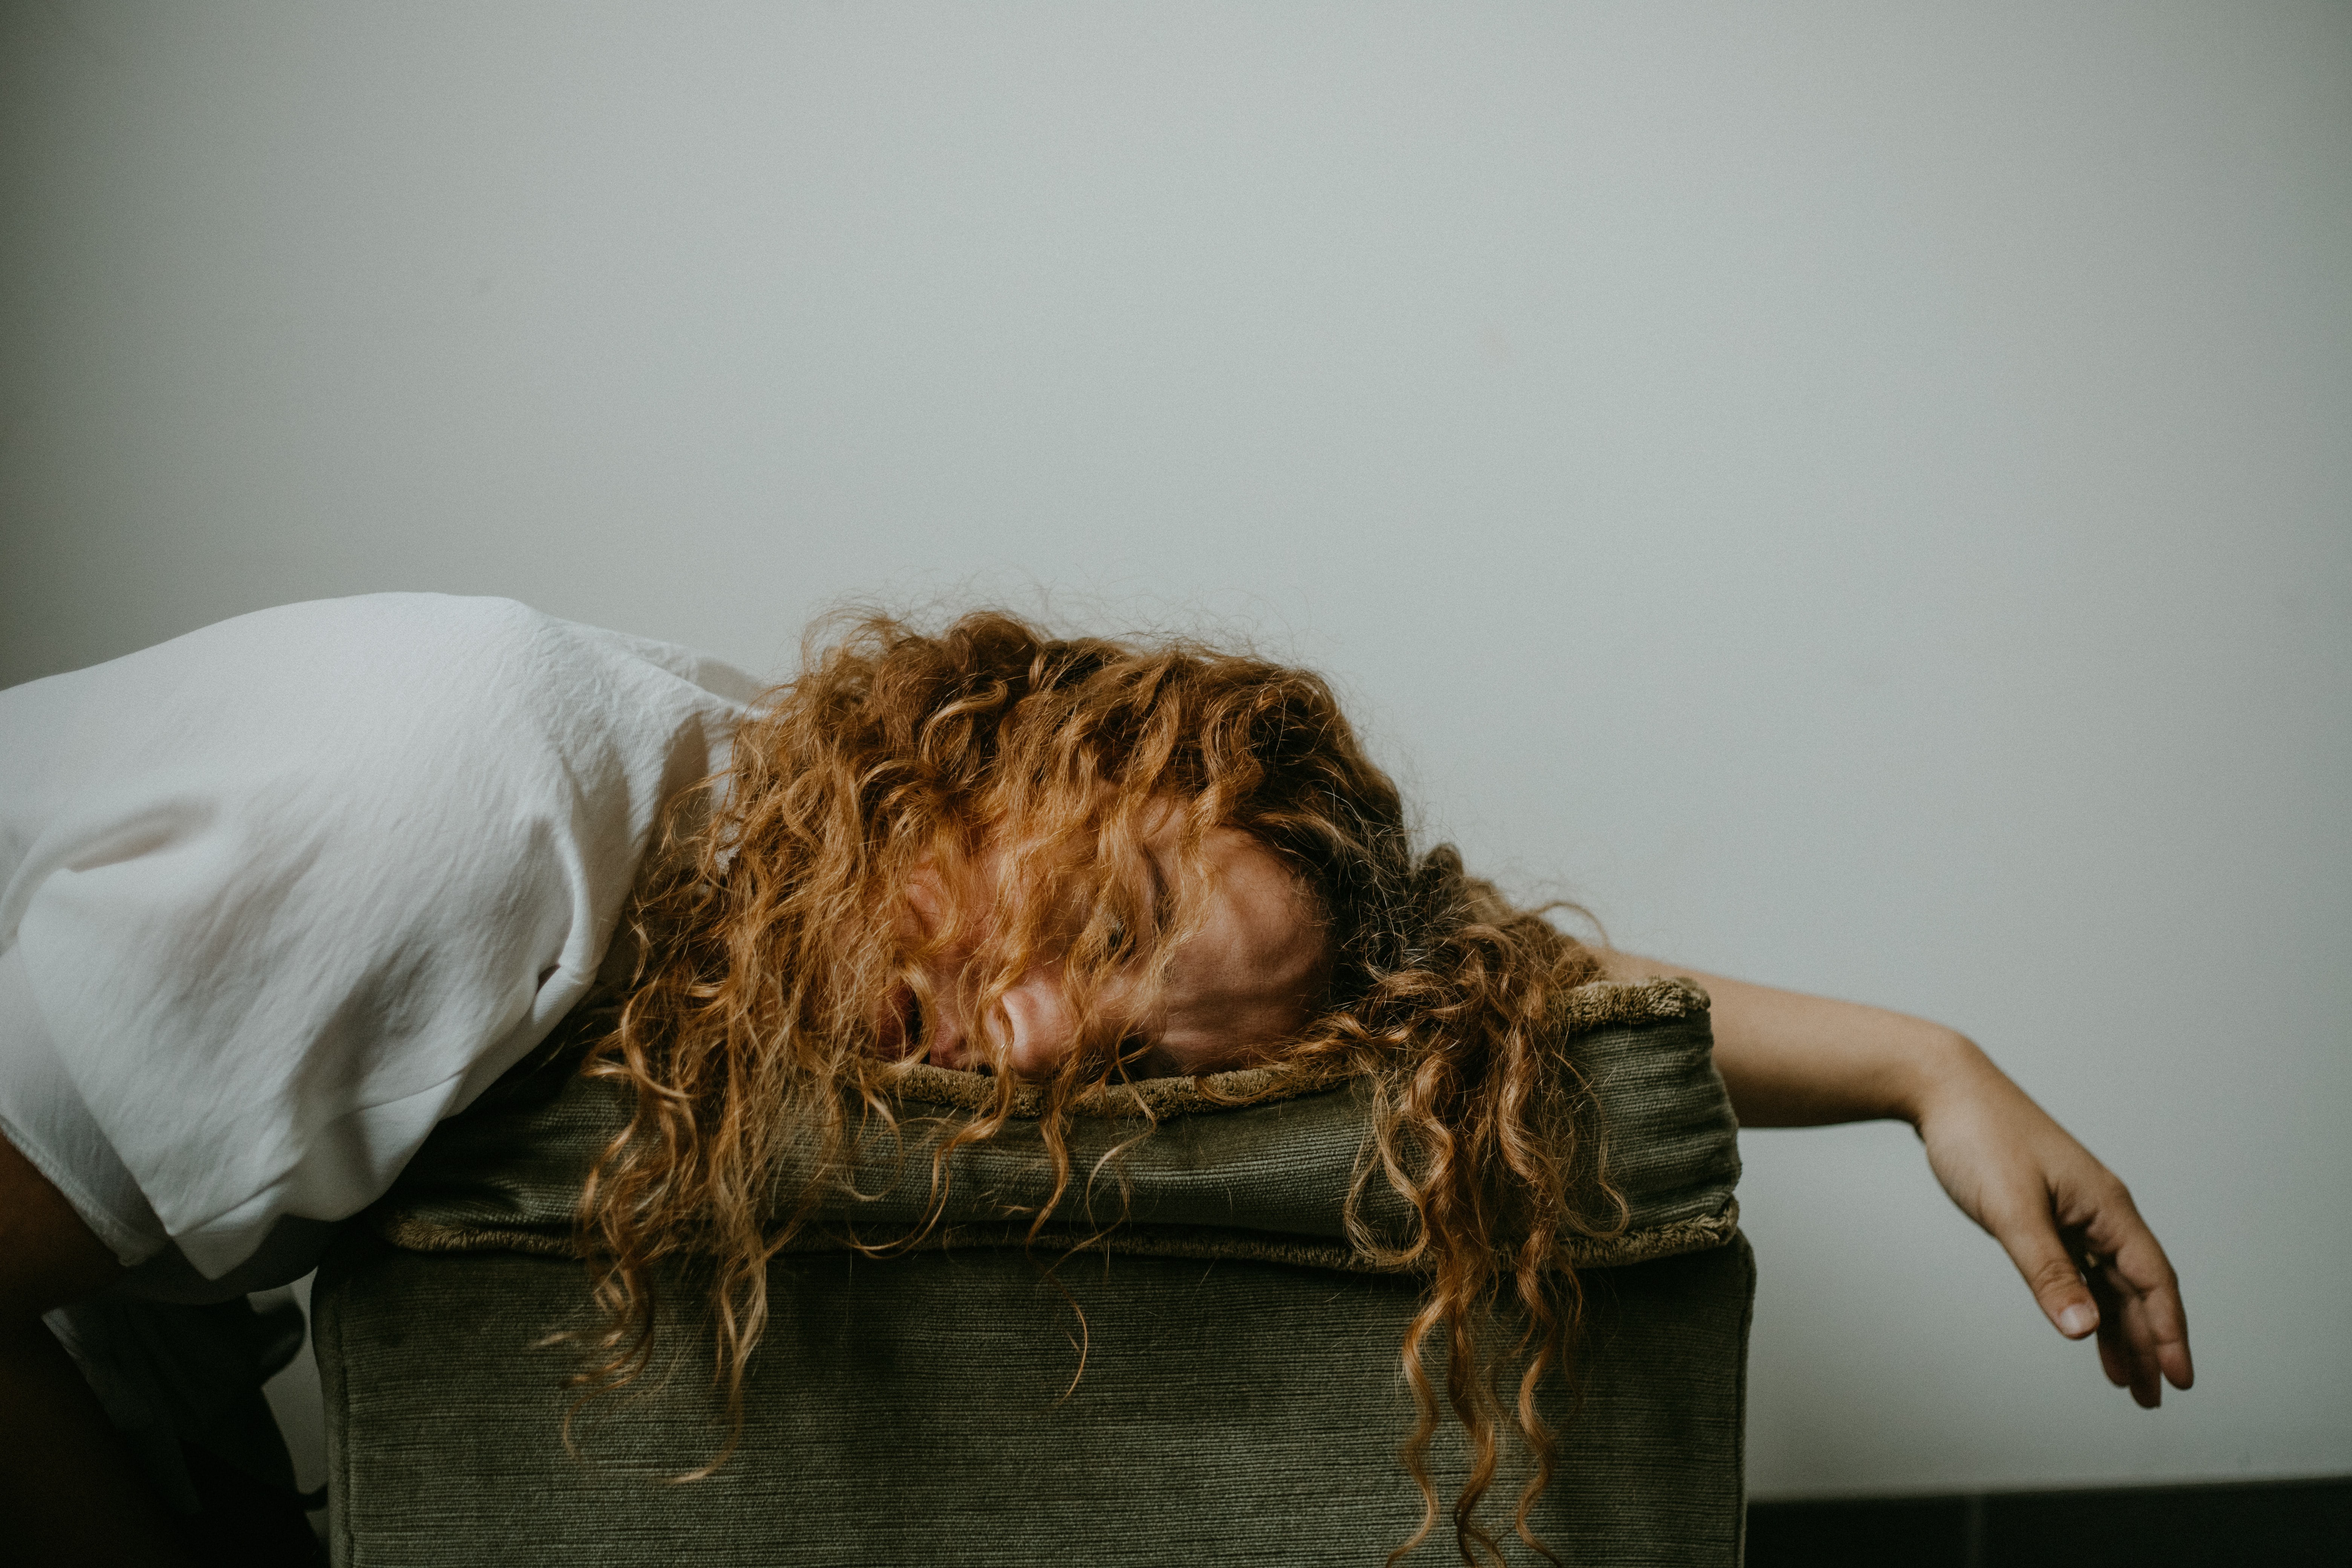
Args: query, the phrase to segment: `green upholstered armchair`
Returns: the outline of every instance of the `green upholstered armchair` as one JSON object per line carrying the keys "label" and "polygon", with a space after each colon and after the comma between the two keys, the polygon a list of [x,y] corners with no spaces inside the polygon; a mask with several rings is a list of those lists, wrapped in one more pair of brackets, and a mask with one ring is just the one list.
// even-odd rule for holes
{"label": "green upholstered armchair", "polygon": [[[1412,1417],[1397,1356],[1421,1282],[1366,1267],[1346,1242],[1340,1214],[1367,1131],[1360,1090],[1264,1068],[1222,1080],[1248,1104],[1215,1106],[1185,1079],[1097,1093],[1073,1121],[1076,1170],[1158,1121],[1091,1191],[1072,1195],[1034,1248],[1007,1208],[1043,1200],[1036,1140],[1015,1128],[959,1153],[947,1222],[923,1247],[878,1260],[846,1248],[841,1226],[874,1240],[901,1234],[924,1205],[929,1163],[916,1132],[902,1161],[869,1139],[856,1201],[834,1204],[822,1228],[773,1265],[772,1323],[751,1368],[742,1445],[715,1475],[676,1480],[711,1458],[723,1431],[698,1301],[678,1292],[651,1387],[589,1405],[562,1440],[572,1352],[541,1342],[591,1321],[571,1223],[583,1170],[623,1116],[611,1089],[578,1077],[561,1050],[543,1053],[437,1131],[390,1195],[338,1242],[318,1280],[315,1329],[328,1402],[331,1547],[338,1564],[1016,1563],[1376,1563],[1412,1532],[1422,1504],[1396,1457]],[[1741,1549],[1744,1359],[1754,1268],[1737,1226],[1735,1122],[1711,1060],[1705,994],[1675,982],[1583,987],[1570,998],[1570,1047],[1594,1087],[1612,1179],[1631,1205],[1622,1234],[1573,1246],[1589,1300],[1577,1374],[1546,1394],[1563,1461],[1532,1522],[1568,1563],[1738,1563]],[[933,1126],[976,1105],[985,1080],[919,1067],[908,1078],[904,1110]],[[1518,1479],[1509,1470],[1481,1514],[1515,1556],[1533,1560],[1508,1530]],[[1464,1468],[1459,1445],[1442,1435],[1431,1464],[1448,1498]],[[1367,1217],[1391,1227],[1404,1216],[1377,1179]],[[1412,1560],[1457,1560],[1443,1521]]]}

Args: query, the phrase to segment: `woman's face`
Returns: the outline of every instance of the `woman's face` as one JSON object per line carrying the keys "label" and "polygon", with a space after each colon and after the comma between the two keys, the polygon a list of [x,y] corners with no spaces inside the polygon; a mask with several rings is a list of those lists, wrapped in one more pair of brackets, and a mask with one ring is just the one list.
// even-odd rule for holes
{"label": "woman's face", "polygon": [[[1158,1008],[1130,1024],[1145,1048],[1129,1070],[1145,1077],[1204,1073],[1251,1064],[1301,1030],[1328,976],[1327,935],[1298,878],[1256,838],[1237,829],[1217,828],[1207,833],[1202,846],[1210,879],[1204,918],[1196,932],[1170,953]],[[1078,1025],[1063,965],[1058,961],[1034,965],[1003,996],[997,1023],[1010,1045],[1005,1063],[1024,1079],[1048,1077],[1076,1045]],[[923,1020],[919,1046],[934,1065],[961,1068],[987,1063],[990,1049],[960,1007],[959,969],[982,933],[975,931],[973,940],[936,961],[929,975],[934,1006]],[[936,874],[919,871],[908,885],[908,900],[925,928],[937,931],[947,917],[949,889]],[[1174,882],[1179,824],[1173,816],[1144,842],[1163,886]],[[975,900],[993,901],[985,863]]]}

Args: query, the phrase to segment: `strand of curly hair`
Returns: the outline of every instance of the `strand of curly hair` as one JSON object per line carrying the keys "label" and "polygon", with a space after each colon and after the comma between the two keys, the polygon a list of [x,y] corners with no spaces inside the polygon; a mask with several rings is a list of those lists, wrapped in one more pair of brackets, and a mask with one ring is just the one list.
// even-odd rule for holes
{"label": "strand of curly hair", "polygon": [[[1555,1019],[1563,993],[1600,973],[1591,952],[1467,875],[1449,847],[1415,855],[1398,790],[1367,757],[1327,684],[1311,673],[1190,643],[1056,639],[1014,616],[984,611],[929,635],[882,615],[812,631],[802,672],[739,731],[729,767],[674,811],[625,921],[634,977],[585,1069],[628,1090],[634,1112],[593,1168],[578,1211],[602,1319],[575,1382],[584,1400],[632,1384],[653,1362],[659,1278],[689,1280],[708,1300],[730,1424],[708,1475],[740,1440],[743,1376],[767,1321],[770,1260],[809,1226],[863,1136],[895,1131],[893,1079],[909,1046],[894,994],[927,1013],[939,954],[961,952],[963,1016],[981,1018],[1037,962],[1064,964],[1080,1038],[1046,1082],[1039,1130],[1052,1165],[1053,1197],[1032,1213],[1033,1242],[1071,1184],[1066,1112],[1075,1096],[1127,1072],[1131,1024],[1205,904],[1204,834],[1224,827],[1253,834],[1296,870],[1328,934],[1332,978],[1310,1025],[1279,1056],[1364,1078],[1373,1089],[1372,1141],[1349,1203],[1349,1234],[1367,1258],[1422,1273],[1427,1286],[1401,1352],[1418,1415],[1401,1453],[1425,1510],[1391,1563],[1426,1540],[1443,1509],[1427,1457],[1446,1412],[1464,1428],[1471,1464],[1450,1513],[1463,1561],[1502,1560],[1499,1542],[1476,1516],[1499,1475],[1506,1368],[1519,1367],[1508,1418],[1533,1461],[1512,1521],[1517,1535],[1549,1560],[1529,1514],[1555,1473],[1556,1439],[1537,1409],[1538,1385],[1567,1372],[1583,1300],[1561,1238],[1622,1227],[1623,1210],[1605,1183],[1586,1087],[1559,1047]],[[1001,892],[983,932],[956,918],[934,931],[908,917],[909,876],[964,877],[992,856]],[[932,1149],[930,1220],[875,1252],[913,1246],[939,1220],[953,1153],[1005,1128],[1019,1085],[1000,1069],[992,1107],[955,1125]],[[1382,1239],[1362,1217],[1372,1182],[1385,1181],[1416,1216],[1410,1237]],[[1179,887],[1157,890],[1146,843],[1174,810],[1181,820]],[[1495,1346],[1504,1310],[1520,1325],[1507,1351]],[[1444,1352],[1442,1403],[1430,1368]]]}

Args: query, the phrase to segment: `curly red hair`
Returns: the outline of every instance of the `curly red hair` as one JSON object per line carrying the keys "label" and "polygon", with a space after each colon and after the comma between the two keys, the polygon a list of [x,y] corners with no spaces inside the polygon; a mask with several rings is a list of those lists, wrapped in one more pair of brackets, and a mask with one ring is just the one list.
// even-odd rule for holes
{"label": "curly red hair", "polygon": [[[1376,1262],[1421,1272],[1428,1285],[1401,1352],[1418,1413],[1402,1455],[1426,1508],[1406,1552],[1433,1529],[1442,1506],[1425,1460],[1442,1410],[1426,1363],[1434,1335],[1445,1349],[1444,1404],[1467,1433],[1472,1468],[1450,1511],[1464,1560],[1501,1553],[1475,1513],[1497,1478],[1504,1363],[1520,1365],[1509,1415],[1535,1461],[1514,1517],[1517,1534],[1548,1557],[1528,1518],[1553,1472],[1555,1443],[1535,1404],[1541,1379],[1566,1367],[1582,1302],[1559,1246],[1606,1194],[1595,1136],[1579,1122],[1587,1094],[1552,1022],[1563,993],[1600,974],[1593,953],[1465,873],[1450,847],[1415,853],[1398,790],[1368,758],[1328,685],[1313,673],[1181,640],[1059,639],[1013,616],[985,611],[929,634],[884,616],[858,618],[830,641],[813,630],[802,673],[736,734],[730,765],[679,806],[628,913],[636,976],[586,1069],[633,1090],[634,1115],[587,1183],[580,1212],[605,1321],[581,1382],[591,1394],[633,1381],[652,1356],[656,1273],[691,1265],[708,1283],[721,1380],[739,1431],[741,1379],[768,1318],[769,1263],[807,1224],[835,1177],[819,1174],[781,1215],[768,1199],[779,1167],[844,1172],[861,1124],[888,1126],[899,1043],[887,997],[922,988],[930,962],[962,936],[906,919],[908,876],[997,857],[1002,899],[960,982],[976,1018],[1041,958],[1066,964],[1080,1038],[1046,1083],[1042,1127],[1059,1198],[1070,1180],[1064,1113],[1075,1096],[1123,1076],[1131,1050],[1122,1022],[1203,908],[1202,837],[1223,827],[1252,834],[1296,871],[1329,933],[1330,983],[1307,1027],[1277,1058],[1363,1077],[1373,1088],[1372,1142],[1349,1218],[1355,1245]],[[944,1197],[950,1152],[1004,1127],[1019,1086],[1000,1073],[994,1104],[942,1139],[932,1163],[934,1213]],[[1358,1216],[1371,1181],[1385,1180],[1419,1217],[1409,1242],[1384,1245]],[[1175,893],[1156,897],[1145,840],[1162,832],[1172,803],[1181,820]],[[1521,1324],[1507,1351],[1496,1351],[1496,1310],[1510,1307]],[[1099,1005],[1115,980],[1126,1005]]]}

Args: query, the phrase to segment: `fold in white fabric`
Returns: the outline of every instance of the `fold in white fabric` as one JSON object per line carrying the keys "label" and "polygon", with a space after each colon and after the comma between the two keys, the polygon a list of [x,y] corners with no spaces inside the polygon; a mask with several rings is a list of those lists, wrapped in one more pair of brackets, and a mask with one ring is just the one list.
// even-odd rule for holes
{"label": "fold in white fabric", "polygon": [[719,765],[758,684],[740,671],[682,648],[560,621],[509,601],[391,594],[288,606],[242,616],[112,662],[0,692],[0,947],[9,964],[0,1038],[0,1122],[128,1265],[172,1244],[207,1279],[246,1260],[281,1216],[336,1220],[379,1196],[424,1137],[540,1040],[588,989],[664,802]]}
{"label": "fold in white fabric", "polygon": [[128,1266],[163,1250],[169,1239],[134,1178],[89,1113],[54,1045],[33,999],[21,952],[13,946],[0,952],[0,1131],[50,1181],[93,1231]]}

